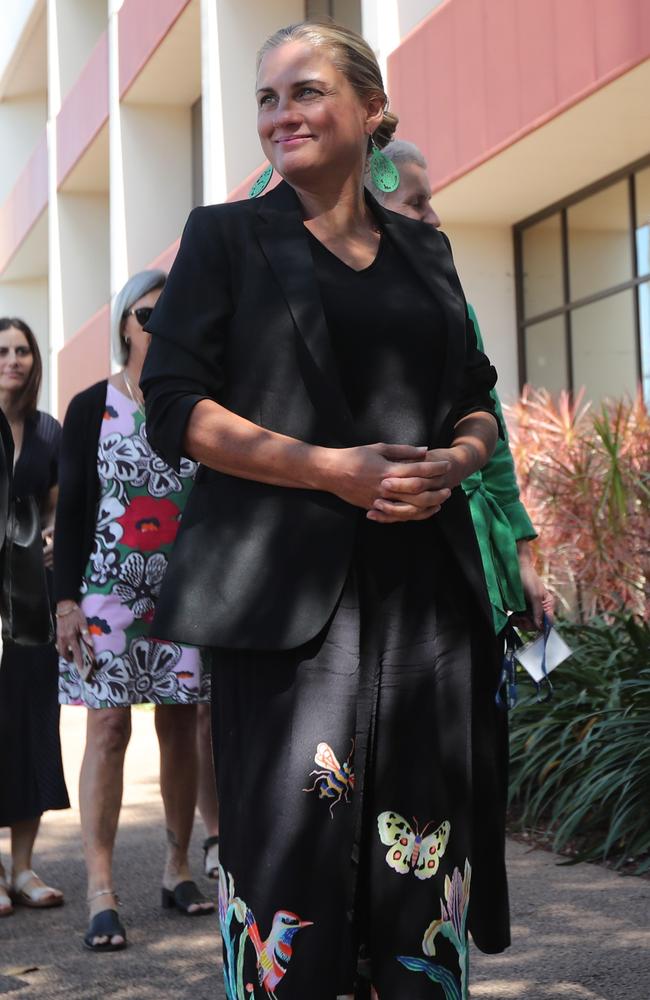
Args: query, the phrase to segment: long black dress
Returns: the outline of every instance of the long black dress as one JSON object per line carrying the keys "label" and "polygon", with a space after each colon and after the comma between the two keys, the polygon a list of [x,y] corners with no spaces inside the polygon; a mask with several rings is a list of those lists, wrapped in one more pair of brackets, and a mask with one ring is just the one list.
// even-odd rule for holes
{"label": "long black dress", "polygon": [[[353,991],[358,969],[375,984],[380,1000],[461,999],[467,998],[468,917],[472,863],[478,849],[475,833],[476,795],[472,782],[474,700],[492,706],[496,674],[491,648],[475,649],[468,622],[479,615],[469,589],[433,520],[388,526],[370,523],[360,511],[353,563],[337,608],[323,631],[307,644],[289,651],[213,650],[214,746],[221,806],[221,861],[220,910],[228,1000],[275,997],[279,1000],[328,1000]],[[328,327],[359,442],[425,443],[444,355],[444,318],[436,301],[384,236],[375,263],[360,272],[353,271],[310,236],[310,245]],[[502,920],[506,880],[496,857],[497,909]]]}
{"label": "long black dress", "polygon": [[[64,809],[70,806],[63,771],[59,732],[58,663],[54,644],[30,647],[5,644],[0,667],[0,827],[6,827],[22,820],[35,819],[50,809]],[[44,500],[58,479],[58,457],[61,429],[55,418],[39,411],[34,418],[26,420],[22,448],[14,469],[14,494],[21,497],[34,496],[39,502]]]}

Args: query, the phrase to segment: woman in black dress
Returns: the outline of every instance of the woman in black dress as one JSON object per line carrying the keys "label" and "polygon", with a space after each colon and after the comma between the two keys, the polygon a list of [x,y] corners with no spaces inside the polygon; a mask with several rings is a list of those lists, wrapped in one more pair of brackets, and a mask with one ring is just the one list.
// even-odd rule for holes
{"label": "woman in black dress", "polygon": [[[46,885],[31,869],[32,853],[42,814],[47,810],[69,808],[69,802],[63,773],[59,735],[58,662],[54,645],[24,646],[5,643],[0,668],[0,827],[11,827],[12,879],[9,887],[5,867],[0,862],[0,916],[12,913],[11,899],[36,909],[61,905],[64,895],[58,890]],[[2,318],[0,322],[0,406],[10,426],[14,443],[13,495],[17,498],[35,497],[41,510],[45,564],[49,571],[52,564],[52,531],[57,488],[60,426],[54,418],[36,409],[42,374],[42,364],[36,339],[28,325],[19,319]]]}
{"label": "woman in black dress", "polygon": [[174,267],[148,326],[154,337],[143,375],[150,441],[175,465],[184,453],[202,462],[159,599],[154,633],[212,647],[214,744],[221,812],[220,913],[228,1000],[306,1000],[367,995],[370,981],[381,1000],[467,997],[468,927],[480,949],[499,952],[509,944],[503,848],[505,721],[493,701],[498,679],[485,581],[461,480],[486,462],[498,436],[489,393],[496,376],[475,339],[446,238],[430,226],[386,212],[363,188],[367,166],[390,183],[390,170],[378,152],[395,131],[376,59],[362,38],[338,26],[306,24],[281,30],[263,46],[257,70],[258,130],[266,156],[285,181],[262,199],[195,210],[189,218]]}

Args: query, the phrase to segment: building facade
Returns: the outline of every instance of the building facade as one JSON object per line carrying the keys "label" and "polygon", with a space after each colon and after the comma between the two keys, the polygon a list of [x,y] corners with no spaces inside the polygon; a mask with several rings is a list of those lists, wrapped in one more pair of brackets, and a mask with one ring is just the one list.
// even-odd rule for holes
{"label": "building facade", "polygon": [[265,37],[280,25],[323,13],[364,32],[384,66],[392,107],[400,116],[398,136],[418,143],[428,159],[436,209],[452,241],[460,277],[479,316],[488,350],[499,371],[502,396],[512,398],[525,381],[552,389],[585,387],[592,399],[634,391],[641,381],[650,393],[650,3],[642,0],[263,0],[4,0],[0,18],[0,315],[20,315],[34,327],[42,347],[47,376],[42,405],[62,417],[71,394],[110,372],[109,316],[111,298],[131,273],[149,265],[170,267],[186,216],[193,206],[243,196],[263,164],[255,129],[254,55]]}

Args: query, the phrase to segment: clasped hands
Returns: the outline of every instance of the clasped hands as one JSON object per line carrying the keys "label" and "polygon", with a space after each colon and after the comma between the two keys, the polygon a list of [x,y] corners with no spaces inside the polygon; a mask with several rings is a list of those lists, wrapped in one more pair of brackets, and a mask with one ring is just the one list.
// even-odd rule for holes
{"label": "clasped hands", "polygon": [[473,470],[469,467],[470,457],[464,445],[429,450],[425,447],[414,447],[406,445],[373,444],[368,446],[339,450],[337,488],[331,490],[351,504],[366,509],[369,521],[386,524],[429,519],[438,512],[455,487]]}

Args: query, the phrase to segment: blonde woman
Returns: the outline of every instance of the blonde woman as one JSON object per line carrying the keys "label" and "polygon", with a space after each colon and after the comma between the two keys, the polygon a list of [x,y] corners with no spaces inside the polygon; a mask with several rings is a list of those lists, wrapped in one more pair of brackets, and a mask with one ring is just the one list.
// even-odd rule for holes
{"label": "blonde woman", "polygon": [[[496,375],[477,345],[446,239],[431,226],[387,212],[363,188],[368,169],[392,185],[397,180],[380,153],[395,129],[375,56],[363,38],[337,25],[300,24],[276,32],[260,50],[255,86],[258,132],[264,154],[284,180],[270,193],[246,202],[196,209],[189,218],[169,280],[146,328],[155,334],[143,373],[150,440],[173,467],[188,457],[201,463],[157,606],[155,633],[211,647],[215,762],[220,802],[220,910],[227,995],[322,1000],[363,995],[370,981],[381,1000],[425,1000],[444,982],[449,997],[467,997],[468,926],[480,948],[496,952],[508,945],[508,916],[503,854],[506,725],[493,700],[498,680],[489,601],[462,479],[487,462],[498,435],[490,392]],[[268,170],[253,191],[263,191]]]}

